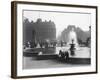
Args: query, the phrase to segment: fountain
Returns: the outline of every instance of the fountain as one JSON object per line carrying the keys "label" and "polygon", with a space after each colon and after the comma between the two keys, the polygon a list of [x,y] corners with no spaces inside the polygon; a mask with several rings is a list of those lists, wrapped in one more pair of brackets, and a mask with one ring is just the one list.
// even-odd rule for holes
{"label": "fountain", "polygon": [[70,50],[72,56],[75,55],[75,50],[78,49],[78,45],[76,31],[75,33],[74,29],[73,27],[71,31],[70,31],[68,36],[69,40],[68,45],[70,45],[69,51]]}
{"label": "fountain", "polygon": [[84,63],[82,62],[90,64],[88,63],[90,63],[91,55],[90,57],[91,52],[90,54],[90,48],[85,46],[86,47],[79,47],[79,45],[77,39],[77,35],[74,29],[75,28],[72,28],[68,35],[68,41],[66,46],[59,48],[61,49],[57,48],[58,52],[59,50],[58,54],[59,52],[59,57],[65,60],[69,60],[71,62],[76,63],[74,62],[78,63],[76,62],[80,63]]}
{"label": "fountain", "polygon": [[72,28],[72,29],[69,33],[68,38],[69,40],[67,45],[69,46],[69,45],[73,43],[74,45],[75,43],[75,48],[79,47],[78,46],[77,37],[75,30],[74,32],[74,28]]}
{"label": "fountain", "polygon": [[75,44],[73,42],[75,41],[72,39],[72,43],[70,45],[70,51],[72,56],[75,55],[75,49],[76,51]]}

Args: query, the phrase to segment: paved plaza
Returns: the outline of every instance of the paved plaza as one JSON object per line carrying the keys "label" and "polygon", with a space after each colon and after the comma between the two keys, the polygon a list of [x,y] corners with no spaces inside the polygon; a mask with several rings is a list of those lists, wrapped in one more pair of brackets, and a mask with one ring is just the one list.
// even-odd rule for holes
{"label": "paved plaza", "polygon": [[[58,68],[62,67],[60,68],[65,67],[73,67],[77,66],[75,67],[80,66],[88,66],[91,64],[75,64],[71,63],[63,62],[58,59],[54,58],[56,59],[45,59],[39,60],[38,58],[38,61],[36,56],[23,56],[23,69],[27,69],[42,68],[56,68],[60,67]],[[75,52],[75,56],[73,56],[69,55],[70,58],[77,58],[75,59],[80,58],[84,58],[82,59],[86,58],[87,58],[87,59],[91,57],[90,50],[90,48],[86,47],[80,47],[78,48],[77,48]],[[58,55],[59,54],[59,50],[61,49],[66,50],[68,50],[68,47],[62,47],[64,48],[60,47],[58,47],[54,49],[51,48],[46,51],[44,49],[45,54],[49,54],[47,53],[52,54],[57,54]],[[40,48],[39,51],[41,51]],[[30,53],[33,54],[35,53]],[[28,52],[27,54],[29,54]],[[49,53],[48,51],[49,50]]]}

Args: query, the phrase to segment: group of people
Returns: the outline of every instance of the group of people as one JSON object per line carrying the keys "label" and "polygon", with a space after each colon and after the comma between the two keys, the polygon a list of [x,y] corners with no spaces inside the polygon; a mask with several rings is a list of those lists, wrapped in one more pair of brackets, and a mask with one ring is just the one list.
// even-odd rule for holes
{"label": "group of people", "polygon": [[57,42],[40,42],[34,43],[36,42],[29,42],[29,41],[26,43],[24,43],[24,49],[27,48],[43,48],[54,47],[58,46],[62,47],[67,44],[65,43],[67,42],[61,42],[63,41]]}

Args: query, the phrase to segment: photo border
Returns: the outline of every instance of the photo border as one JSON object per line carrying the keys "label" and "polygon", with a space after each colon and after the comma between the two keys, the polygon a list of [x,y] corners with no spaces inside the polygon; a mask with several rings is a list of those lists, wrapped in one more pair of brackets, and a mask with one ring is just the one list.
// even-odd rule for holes
{"label": "photo border", "polygon": [[[98,62],[98,54],[97,53],[98,47],[97,43],[98,45],[98,7],[96,6],[80,5],[66,4],[51,3],[47,3],[33,2],[18,1],[12,1],[11,4],[11,77],[16,79],[19,78],[24,78],[39,77],[44,77],[57,76],[72,75],[88,74],[93,74],[98,72],[98,66],[97,68],[98,64],[97,66]],[[88,8],[92,9],[92,8],[96,10],[96,68],[95,66],[96,70],[95,72],[86,72],[74,73],[70,73],[56,74],[44,75],[40,75],[26,76],[18,76],[17,73],[17,4],[26,4],[31,5],[29,4],[33,5],[31,4],[38,5],[48,5],[52,6],[67,7],[74,7],[79,8],[77,7],[82,8]]]}

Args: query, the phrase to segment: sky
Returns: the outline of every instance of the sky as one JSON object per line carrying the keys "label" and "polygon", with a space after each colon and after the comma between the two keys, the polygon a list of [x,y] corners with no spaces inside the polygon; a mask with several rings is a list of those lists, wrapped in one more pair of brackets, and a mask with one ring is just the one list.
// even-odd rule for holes
{"label": "sky", "polygon": [[56,36],[59,36],[64,29],[68,27],[68,25],[75,25],[76,27],[80,27],[82,30],[87,31],[89,30],[89,26],[91,25],[91,14],[87,13],[86,15],[86,13],[82,13],[68,12],[55,12],[41,11],[35,11],[29,10],[31,11],[27,10],[24,10],[23,13],[24,18],[28,18],[30,22],[31,21],[32,21],[36,22],[39,17],[40,19],[41,17],[42,21],[46,21],[44,20],[49,21],[50,20],[54,22],[56,26],[56,32],[57,32]]}

